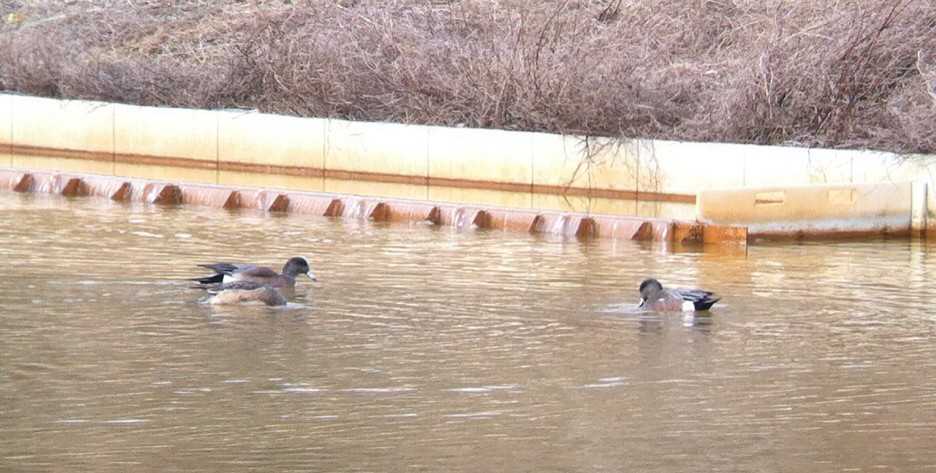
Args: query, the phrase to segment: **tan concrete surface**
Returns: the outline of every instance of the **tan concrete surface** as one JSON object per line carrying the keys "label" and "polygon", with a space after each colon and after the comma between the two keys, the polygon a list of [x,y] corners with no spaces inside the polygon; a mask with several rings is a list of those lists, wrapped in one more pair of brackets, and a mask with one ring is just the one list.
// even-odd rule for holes
{"label": "tan concrete surface", "polygon": [[656,218],[667,218],[691,220],[695,220],[696,208],[696,204],[658,201],[638,201],[636,204],[636,212],[631,214],[639,217]]}
{"label": "tan concrete surface", "polygon": [[217,173],[217,183],[223,185],[228,185],[258,187],[269,187],[286,189],[323,192],[325,190],[324,179],[320,176],[299,176],[279,174],[274,172],[268,173],[225,171],[222,170]]}
{"label": "tan concrete surface", "polygon": [[566,212],[597,213],[627,215],[635,215],[637,211],[637,200],[602,198],[598,197],[592,198],[575,195],[563,195],[534,193],[532,197],[531,208]]}
{"label": "tan concrete surface", "polygon": [[752,234],[837,233],[884,232],[898,233],[910,230],[912,205],[912,182],[868,184],[834,184],[705,190],[700,192],[697,207],[697,219],[705,224],[743,226]]}
{"label": "tan concrete surface", "polygon": [[379,182],[356,180],[350,180],[329,178],[324,181],[324,191],[333,193],[358,195],[376,197],[390,197],[408,199],[418,199],[423,200],[427,199],[427,188],[424,184],[420,185],[389,182]]}
{"label": "tan concrete surface", "polygon": [[12,166],[12,95],[0,94],[0,165],[5,166]]}
{"label": "tan concrete surface", "polygon": [[752,150],[742,145],[730,145],[711,143],[683,143],[667,141],[635,140],[628,148],[628,153],[639,159],[639,191],[668,194],[694,195],[702,189],[745,186],[745,165]]}
{"label": "tan concrete surface", "polygon": [[218,115],[216,111],[135,106],[119,104],[114,106],[114,152],[119,155],[160,157],[188,161],[200,161],[210,163],[215,169],[218,158]]}
{"label": "tan concrete surface", "polygon": [[[817,184],[826,183],[846,183],[853,182],[853,169],[854,153],[841,150],[817,149],[805,149],[804,151],[807,157],[807,168],[810,178],[809,183]],[[768,181],[765,185],[776,185],[777,181]]]}
{"label": "tan concrete surface", "polygon": [[416,178],[423,185],[428,175],[428,140],[430,127],[425,126],[382,123],[358,122],[330,119],[327,126],[326,155],[325,169],[329,178],[333,171],[341,171],[359,173],[377,173]]}
{"label": "tan concrete surface", "polygon": [[204,183],[216,183],[217,179],[218,171],[214,169],[200,169],[184,167],[165,166],[129,163],[118,162],[114,163],[114,175],[131,178],[144,179],[171,180],[186,181]]}
{"label": "tan concrete surface", "polygon": [[427,200],[481,205],[532,208],[532,194],[528,192],[519,192],[440,186],[429,186]]}
{"label": "tan concrete surface", "polygon": [[102,161],[71,158],[67,158],[52,156],[39,156],[32,154],[27,155],[15,153],[11,154],[10,165],[14,167],[31,169],[60,170],[65,171],[111,175],[114,171],[114,163],[111,161]]}
{"label": "tan concrete surface", "polygon": [[[813,183],[813,177],[810,171],[810,158],[805,149],[791,149],[776,147],[761,150],[751,149],[751,156],[756,156],[756,166],[753,159],[745,159],[744,168],[744,186],[751,187],[771,186],[778,182],[783,182],[789,185],[804,185]],[[742,145],[735,148],[742,152],[746,147]]]}
{"label": "tan concrete surface", "polygon": [[[219,162],[239,164],[259,170],[265,167],[275,167],[274,172],[285,173],[292,170],[299,174],[301,168],[320,171],[324,169],[326,128],[328,120],[324,119],[302,118],[283,116],[244,111],[217,111],[218,156]],[[318,172],[319,182],[317,188],[322,189],[321,181],[322,172]]]}
{"label": "tan concrete surface", "polygon": [[514,184],[520,188],[530,189],[532,185],[532,161],[533,133],[461,128],[431,127],[429,131],[429,179],[445,179],[490,182]]}
{"label": "tan concrete surface", "polygon": [[936,179],[936,156],[930,155],[913,155],[903,156],[886,153],[866,152],[855,152],[854,162],[855,182],[862,182],[871,183],[880,182],[884,183],[910,181],[914,181],[926,188],[920,190],[916,195],[923,201],[914,204],[918,209],[918,226],[927,226],[926,219],[931,223],[936,222]]}
{"label": "tan concrete surface", "polygon": [[23,96],[8,96],[11,101],[11,143],[19,148],[42,148],[51,155],[56,155],[56,151],[80,151],[98,155],[95,159],[113,161],[114,144],[114,105],[102,102],[58,100]]}
{"label": "tan concrete surface", "polygon": [[580,136],[533,133],[533,185],[538,186],[590,190],[637,191],[637,161],[627,151],[627,146],[606,138],[585,138]]}

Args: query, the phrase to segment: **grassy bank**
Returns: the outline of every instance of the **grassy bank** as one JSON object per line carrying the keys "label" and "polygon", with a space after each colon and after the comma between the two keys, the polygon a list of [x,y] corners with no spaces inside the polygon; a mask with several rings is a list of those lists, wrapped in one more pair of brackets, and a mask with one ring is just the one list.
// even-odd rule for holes
{"label": "grassy bank", "polygon": [[234,2],[188,0],[12,1],[0,1],[0,89],[46,96],[200,108],[248,108],[293,115],[668,139],[869,148],[905,152],[936,153],[936,3],[932,0],[631,0],[313,0]]}

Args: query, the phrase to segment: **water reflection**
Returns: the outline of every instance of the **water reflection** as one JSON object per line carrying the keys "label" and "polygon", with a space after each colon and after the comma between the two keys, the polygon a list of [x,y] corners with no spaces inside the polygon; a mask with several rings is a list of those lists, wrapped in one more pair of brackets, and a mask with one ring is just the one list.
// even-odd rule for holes
{"label": "water reflection", "polygon": [[[7,275],[0,298],[0,468],[13,470],[246,469],[282,470],[619,471],[933,470],[932,439],[936,433],[936,338],[929,285],[934,267],[926,244],[904,242],[752,246],[746,255],[717,252],[674,253],[617,241],[579,241],[420,226],[388,225],[184,207],[170,209],[105,201],[3,193],[0,197],[0,254]],[[287,308],[209,306],[185,279],[201,274],[195,263],[225,260],[279,264],[294,253],[308,256],[320,282],[300,281]],[[667,284],[711,287],[724,297],[708,317],[637,312],[638,282],[652,274]]]}

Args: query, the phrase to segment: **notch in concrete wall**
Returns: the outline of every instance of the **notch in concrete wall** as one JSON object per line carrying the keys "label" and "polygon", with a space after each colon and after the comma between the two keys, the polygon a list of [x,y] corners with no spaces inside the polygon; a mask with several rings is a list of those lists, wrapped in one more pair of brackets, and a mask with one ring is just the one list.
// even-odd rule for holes
{"label": "notch in concrete wall", "polygon": [[771,191],[769,192],[760,192],[755,194],[755,198],[754,202],[755,206],[764,205],[779,205],[784,203],[785,197],[785,191]]}

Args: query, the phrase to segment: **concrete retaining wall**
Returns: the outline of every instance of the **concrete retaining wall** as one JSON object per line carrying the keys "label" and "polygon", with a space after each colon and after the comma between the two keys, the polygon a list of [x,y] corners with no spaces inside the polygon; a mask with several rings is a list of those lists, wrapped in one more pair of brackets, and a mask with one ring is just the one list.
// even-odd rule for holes
{"label": "concrete retaining wall", "polygon": [[698,206],[699,222],[724,222],[728,224],[746,226],[751,235],[768,235],[798,237],[815,235],[834,236],[871,234],[908,235],[912,232],[913,198],[913,182],[884,182],[875,184],[833,184],[797,186],[743,188],[700,191]]}
{"label": "concrete retaining wall", "polygon": [[[145,107],[85,101],[68,101],[0,94],[0,165],[22,168],[83,172],[138,178],[255,186],[311,191],[588,213],[695,219],[697,193],[715,189],[838,183],[876,183],[913,181],[931,189],[936,175],[936,156],[900,156],[881,152],[824,150],[729,144],[610,139],[523,132],[361,122],[313,118],[297,118],[241,111],[212,111]],[[934,192],[922,192],[925,202],[916,202],[918,228],[936,221]],[[742,208],[737,208],[731,222],[746,223]]]}

